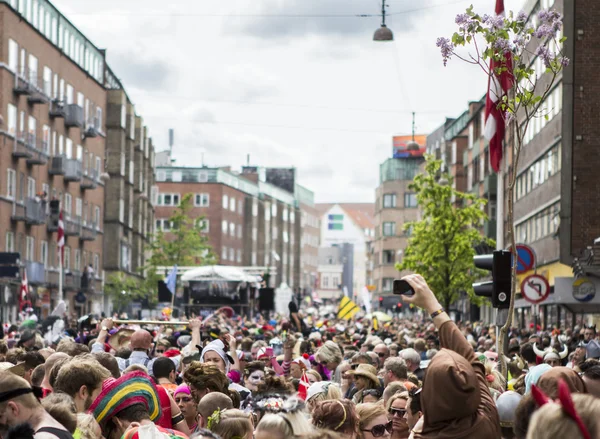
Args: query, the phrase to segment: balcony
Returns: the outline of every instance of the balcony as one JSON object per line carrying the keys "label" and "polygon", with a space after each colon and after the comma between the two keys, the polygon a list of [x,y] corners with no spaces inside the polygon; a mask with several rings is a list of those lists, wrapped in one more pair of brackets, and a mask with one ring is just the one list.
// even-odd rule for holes
{"label": "balcony", "polygon": [[59,283],[59,271],[58,269],[50,267],[46,269],[46,283],[48,287],[53,288],[57,288]]}
{"label": "balcony", "polygon": [[81,236],[82,230],[82,225],[80,217],[68,217],[64,219],[64,232],[65,236]]}
{"label": "balcony", "polygon": [[65,102],[61,100],[55,99],[54,99],[50,102],[49,111],[49,116],[52,118],[65,118],[66,116],[66,109]]}
{"label": "balcony", "polygon": [[25,158],[28,166],[39,165],[43,165],[47,164],[49,157],[48,148],[48,144],[41,139],[37,139],[35,135],[31,133],[19,133],[14,141],[12,156],[16,159]]}
{"label": "balcony", "polygon": [[46,283],[46,272],[45,267],[43,263],[30,261],[25,261],[25,267],[27,274],[27,280],[30,285],[42,285]]}
{"label": "balcony", "polygon": [[49,84],[45,84],[40,78],[37,71],[26,68],[22,68],[15,76],[15,82],[13,90],[17,96],[26,95],[28,100],[29,104],[44,104],[49,102],[49,98],[44,91],[48,89]]}
{"label": "balcony", "polygon": [[80,239],[82,241],[93,241],[96,239],[97,235],[97,225],[94,223],[87,223],[82,226],[82,229]]}
{"label": "balcony", "polygon": [[82,177],[82,165],[78,160],[74,159],[68,159],[64,156],[58,156],[52,158],[49,170],[49,175],[63,175],[66,182],[76,181],[80,181]]}
{"label": "balcony", "polygon": [[64,123],[67,128],[73,127],[84,128],[84,112],[82,107],[76,104],[69,104],[66,108],[66,112],[65,119]]}
{"label": "balcony", "polygon": [[12,221],[23,221],[28,225],[42,225],[46,223],[46,202],[38,201],[34,198],[27,198],[24,203],[13,203],[13,213],[11,217]]}
{"label": "balcony", "polygon": [[96,277],[92,274],[92,275],[83,274],[81,277],[81,290],[85,292],[91,292],[102,291],[102,283],[100,278]]}
{"label": "balcony", "polygon": [[64,288],[71,290],[81,290],[82,273],[78,271],[71,271],[64,274]]}
{"label": "balcony", "polygon": [[100,131],[99,120],[98,118],[92,118],[86,123],[86,128],[83,134],[84,139],[87,138],[94,138],[98,136]]}
{"label": "balcony", "polygon": [[489,196],[490,197],[495,197],[497,193],[497,175],[493,174],[495,175],[487,175],[484,179],[484,185],[483,183],[484,191],[483,196],[485,197]]}
{"label": "balcony", "polygon": [[97,188],[98,183],[98,179],[99,179],[97,170],[93,168],[84,170],[80,186],[81,186],[81,190],[92,190]]}

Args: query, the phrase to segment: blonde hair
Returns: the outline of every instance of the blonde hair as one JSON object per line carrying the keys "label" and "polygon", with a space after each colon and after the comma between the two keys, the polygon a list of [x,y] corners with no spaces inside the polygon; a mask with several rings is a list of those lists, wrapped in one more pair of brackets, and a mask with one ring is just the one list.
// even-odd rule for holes
{"label": "blonde hair", "polygon": [[394,395],[398,393],[405,392],[407,389],[401,382],[395,381],[388,384],[383,393],[383,397],[384,403],[385,403]]}
{"label": "blonde hair", "polygon": [[[486,362],[485,364],[486,380],[488,387],[497,391],[502,392],[504,391],[506,385],[506,381],[502,375],[499,371],[493,368],[493,364],[490,362]],[[491,381],[486,378],[493,377]]]}
{"label": "blonde hair", "polygon": [[93,416],[93,415],[85,413],[77,413],[77,430],[79,433],[79,439],[97,439],[97,433],[100,429],[99,425]]}
{"label": "blonde hair", "polygon": [[61,424],[72,434],[74,433],[77,427],[77,410],[73,398],[67,394],[62,392],[53,392],[42,400],[42,405],[47,412],[58,422]]}
{"label": "blonde hair", "polygon": [[338,385],[334,383],[332,383],[327,386],[327,391],[318,393],[308,400],[307,403],[308,408],[311,413],[319,402],[329,400],[342,400],[342,394],[340,389]]}
{"label": "blonde hair", "polygon": [[[583,437],[575,421],[566,414],[560,404],[556,403],[548,403],[543,406],[534,413],[528,428],[527,439],[553,439],[558,437],[571,438]],[[586,427],[591,437],[596,438],[600,433],[600,423],[598,420],[598,414],[600,411],[600,400],[588,394],[573,394],[572,397],[575,409],[577,413]]]}
{"label": "blonde hair", "polygon": [[[24,379],[8,371],[0,371],[0,388],[3,392],[21,389],[30,389],[31,385]],[[40,407],[40,403],[33,393],[27,393],[15,397],[7,401],[0,403],[0,411],[3,411],[9,401],[19,402],[24,408],[33,409]]]}
{"label": "blonde hair", "polygon": [[237,409],[226,409],[220,411],[219,420],[211,424],[210,429],[213,432],[221,436],[222,439],[231,439],[234,437],[245,438],[253,433],[253,427],[250,414]]}
{"label": "blonde hair", "polygon": [[303,410],[291,413],[286,413],[268,414],[263,417],[257,426],[256,431],[262,431],[269,432],[273,438],[278,437],[283,439],[288,438],[293,438],[303,436],[313,432],[314,428]]}
{"label": "blonde hair", "polygon": [[341,351],[339,347],[335,342],[331,341],[326,341],[318,350],[316,353],[315,358],[320,361],[326,363],[335,363],[340,364],[343,360],[343,356]]}
{"label": "blonde hair", "polygon": [[390,397],[385,405],[385,409],[389,412],[390,408],[391,408],[394,401],[398,399],[403,399],[404,401],[408,401],[409,397],[409,393],[406,391],[402,391],[396,393]]}
{"label": "blonde hair", "polygon": [[322,378],[320,374],[315,370],[311,370],[313,369],[305,371],[307,375],[310,375],[317,379],[315,380],[318,382],[322,381]]}
{"label": "blonde hair", "polygon": [[359,418],[359,426],[360,430],[362,430],[377,417],[382,415],[387,416],[387,412],[383,405],[381,401],[374,403],[367,403],[359,404],[355,407]]}
{"label": "blonde hair", "polygon": [[147,374],[148,374],[148,370],[147,367],[141,364],[132,364],[122,371],[122,375],[135,371],[141,371]]}

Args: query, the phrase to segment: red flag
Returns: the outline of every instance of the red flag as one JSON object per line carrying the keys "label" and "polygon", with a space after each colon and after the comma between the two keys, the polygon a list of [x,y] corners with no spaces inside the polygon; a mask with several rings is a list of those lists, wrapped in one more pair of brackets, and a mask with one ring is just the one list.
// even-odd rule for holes
{"label": "red flag", "polygon": [[20,290],[19,295],[19,307],[21,311],[27,304],[30,304],[29,299],[29,294],[27,276],[26,269],[24,269],[23,272],[23,278],[22,278]]}
{"label": "red flag", "polygon": [[62,210],[59,215],[58,228],[57,241],[58,257],[59,255],[61,266],[64,262],[64,247],[65,243],[64,228],[63,215]]}
{"label": "red flag", "polygon": [[298,393],[298,397],[304,401],[306,401],[308,388],[310,387],[310,383],[307,376],[306,372],[304,371],[300,380],[299,384]]}
{"label": "red flag", "polygon": [[[495,172],[499,172],[502,158],[502,145],[505,134],[505,125],[504,116],[501,109],[498,108],[498,104],[511,87],[513,83],[512,68],[512,57],[510,51],[505,54],[505,62],[500,61],[490,60],[490,75],[488,85],[488,91],[486,99],[485,118],[485,126],[484,135],[489,142],[490,162],[492,168]],[[497,16],[504,16],[504,0],[496,0],[496,4],[495,11]],[[499,74],[495,74],[495,70],[503,66],[508,69]]]}

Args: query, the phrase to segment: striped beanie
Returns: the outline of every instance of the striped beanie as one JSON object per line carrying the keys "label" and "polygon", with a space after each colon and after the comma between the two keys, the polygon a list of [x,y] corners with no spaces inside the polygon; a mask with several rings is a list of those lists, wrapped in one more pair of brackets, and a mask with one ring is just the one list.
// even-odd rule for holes
{"label": "striped beanie", "polygon": [[100,425],[105,435],[106,433],[105,428],[108,421],[122,410],[132,405],[139,404],[143,404],[146,408],[152,421],[159,419],[161,415],[161,408],[158,394],[155,385],[147,374],[141,371],[136,371],[123,375],[119,379],[109,378],[102,383],[102,391],[89,408],[89,411]]}

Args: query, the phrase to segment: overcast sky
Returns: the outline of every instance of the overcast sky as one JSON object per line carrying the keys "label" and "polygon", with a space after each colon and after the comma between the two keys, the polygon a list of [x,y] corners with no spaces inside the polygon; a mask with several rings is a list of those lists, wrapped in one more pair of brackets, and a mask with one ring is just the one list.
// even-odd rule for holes
{"label": "overcast sky", "polygon": [[[465,110],[468,101],[482,98],[488,81],[479,69],[453,60],[445,69],[435,43],[437,36],[450,36],[455,29],[454,16],[473,3],[479,13],[492,13],[495,0],[388,0],[388,22],[396,37],[393,43],[372,42],[372,34],[379,25],[380,0],[170,0],[52,0],[55,5],[98,47],[107,49],[107,60],[136,105],[136,112],[143,117],[158,150],[167,148],[168,128],[175,128],[175,156],[178,165],[201,165],[203,153],[206,165],[242,167],[249,153],[251,165],[297,167],[300,183],[314,191],[318,202],[374,202],[380,163],[392,154],[392,135],[411,133],[411,112],[415,110],[417,133],[428,133],[443,123],[445,117],[456,117]],[[522,0],[506,0],[506,9],[519,10]],[[355,17],[367,13],[374,17]]]}

